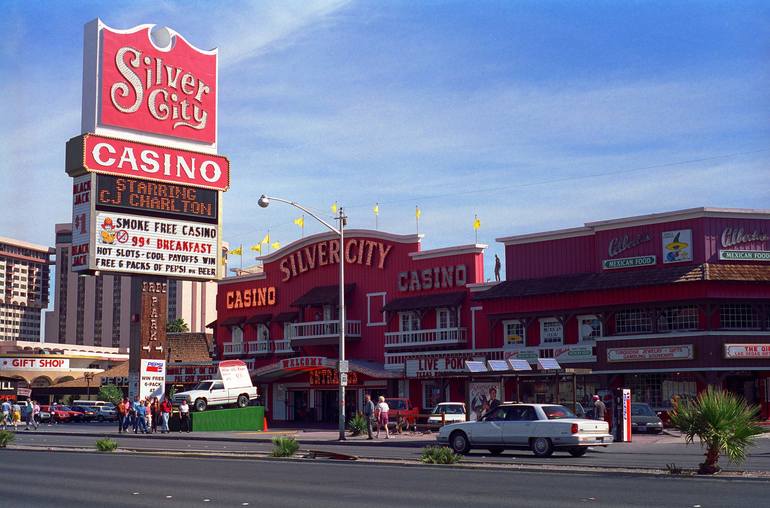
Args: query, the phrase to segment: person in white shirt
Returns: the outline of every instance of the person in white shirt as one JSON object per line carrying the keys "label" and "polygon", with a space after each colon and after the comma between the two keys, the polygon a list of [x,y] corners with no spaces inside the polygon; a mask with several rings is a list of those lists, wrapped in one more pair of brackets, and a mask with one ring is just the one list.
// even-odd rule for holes
{"label": "person in white shirt", "polygon": [[378,424],[377,433],[376,437],[379,438],[380,428],[382,426],[384,426],[386,437],[386,439],[389,439],[388,418],[389,409],[389,405],[385,401],[384,396],[379,396],[377,407],[377,418]]}
{"label": "person in white shirt", "polygon": [[186,400],[183,400],[179,406],[180,418],[180,432],[190,432],[190,410],[189,405]]}

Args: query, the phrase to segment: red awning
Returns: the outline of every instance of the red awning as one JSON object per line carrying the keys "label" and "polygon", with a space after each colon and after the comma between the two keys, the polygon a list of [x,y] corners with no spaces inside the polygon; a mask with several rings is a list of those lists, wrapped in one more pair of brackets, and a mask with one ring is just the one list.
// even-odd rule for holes
{"label": "red awning", "polygon": [[461,305],[465,297],[466,292],[452,292],[450,293],[444,293],[396,299],[388,303],[383,307],[383,311],[391,312],[398,311],[418,310],[434,308],[449,307],[457,307]]}
{"label": "red awning", "polygon": [[232,317],[224,318],[217,324],[224,326],[232,326],[244,324],[245,318],[241,316],[234,316]]}
{"label": "red awning", "polygon": [[[339,285],[332,285],[330,286],[319,286],[312,289],[296,300],[290,305],[296,307],[311,306],[329,304],[334,304],[339,302]],[[345,284],[345,296],[348,297],[355,288],[355,283]]]}
{"label": "red awning", "polygon": [[275,316],[272,321],[277,323],[281,323],[290,322],[297,320],[299,316],[299,312],[282,312]]}
{"label": "red awning", "polygon": [[252,315],[247,318],[244,322],[244,324],[264,324],[270,321],[273,315],[269,314],[258,314],[256,315]]}

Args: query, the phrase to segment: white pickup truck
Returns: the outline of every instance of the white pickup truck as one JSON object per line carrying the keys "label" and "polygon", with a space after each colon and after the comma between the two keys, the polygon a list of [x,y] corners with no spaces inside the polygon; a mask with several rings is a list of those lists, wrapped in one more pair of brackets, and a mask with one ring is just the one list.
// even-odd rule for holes
{"label": "white pickup truck", "polygon": [[251,400],[257,399],[257,388],[253,386],[246,386],[231,388],[225,388],[223,380],[212,380],[200,381],[193,390],[178,393],[174,394],[172,401],[173,405],[179,405],[184,399],[197,411],[204,411],[210,406],[215,406],[235,404],[240,408],[246,407]]}

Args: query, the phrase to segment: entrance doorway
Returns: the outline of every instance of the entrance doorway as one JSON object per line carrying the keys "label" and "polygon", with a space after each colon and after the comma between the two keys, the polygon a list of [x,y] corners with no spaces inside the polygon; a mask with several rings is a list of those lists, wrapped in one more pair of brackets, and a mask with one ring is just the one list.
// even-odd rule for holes
{"label": "entrance doorway", "polygon": [[727,376],[724,381],[724,388],[728,391],[744,398],[746,402],[753,405],[759,403],[759,394],[758,379],[749,375],[738,375],[734,376]]}
{"label": "entrance doorway", "polygon": [[301,422],[305,422],[312,421],[312,417],[309,407],[308,390],[290,390],[288,393],[288,412],[287,419],[292,421]]}
{"label": "entrance doorway", "polygon": [[[316,389],[315,396],[316,422],[323,423],[335,423],[339,421],[339,403],[338,390],[334,389],[324,390]],[[346,390],[345,396],[346,408],[346,419],[348,419],[354,414],[358,407],[356,390]]]}

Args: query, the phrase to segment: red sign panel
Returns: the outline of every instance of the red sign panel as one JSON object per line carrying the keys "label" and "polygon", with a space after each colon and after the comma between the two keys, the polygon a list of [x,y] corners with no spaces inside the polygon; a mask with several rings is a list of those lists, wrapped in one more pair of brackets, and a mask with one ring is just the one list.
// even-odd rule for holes
{"label": "red sign panel", "polygon": [[90,134],[86,134],[72,139],[68,142],[67,157],[67,172],[73,176],[86,171],[146,179],[225,191],[229,186],[229,162],[226,157],[123,140]]}
{"label": "red sign panel", "polygon": [[100,124],[212,144],[216,142],[217,69],[217,51],[202,51],[192,46],[180,35],[167,29],[168,45],[162,48],[155,47],[151,39],[151,25],[143,25],[129,30],[114,31],[105,26],[102,32],[102,48],[101,61],[102,67]]}

